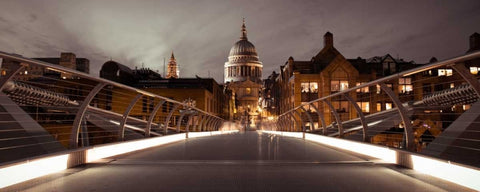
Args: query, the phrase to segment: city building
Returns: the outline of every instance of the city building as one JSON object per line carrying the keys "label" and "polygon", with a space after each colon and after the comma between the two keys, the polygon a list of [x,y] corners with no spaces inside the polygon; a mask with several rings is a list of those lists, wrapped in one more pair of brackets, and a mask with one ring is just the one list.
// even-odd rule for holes
{"label": "city building", "polygon": [[[100,77],[124,84],[156,94],[167,98],[181,102],[189,102],[194,103],[197,108],[221,117],[228,118],[229,114],[228,107],[229,109],[227,94],[224,93],[224,87],[220,85],[212,78],[175,78],[165,79],[158,73],[150,69],[142,68],[133,70],[122,64],[112,61],[107,61],[102,67],[100,73]],[[106,95],[106,99],[99,99],[105,103],[98,106],[105,106],[105,109],[121,113],[127,106],[129,102],[118,102],[121,101],[127,101],[131,100],[135,97],[135,93],[125,93],[119,88],[114,88],[98,95]],[[143,119],[147,119],[152,109],[155,102],[154,98],[143,97],[132,110],[131,115]],[[169,107],[157,114],[159,119],[171,108]],[[112,106],[112,103],[123,103],[126,105],[120,105]],[[172,121],[178,114],[174,114]]]}
{"label": "city building", "polygon": [[[89,60],[85,58],[77,58],[74,53],[66,52],[62,52],[59,58],[52,57],[44,58],[32,58],[38,60],[52,64],[59,65],[68,68],[89,74]],[[15,76],[15,80],[21,80],[25,81],[36,78],[44,76],[48,76],[54,78],[70,79],[77,78],[68,74],[62,73],[57,72],[45,69],[44,67],[38,66],[26,66],[24,70],[21,71],[19,75]],[[7,74],[12,67],[14,61],[7,60],[2,61],[1,71],[1,75],[4,76]]]}
{"label": "city building", "polygon": [[[324,36],[324,46],[321,51],[309,60],[299,61],[290,56],[285,64],[280,66],[280,73],[273,72],[264,82],[264,88],[262,94],[263,106],[269,115],[276,116],[307,102],[368,82],[422,65],[415,62],[393,57],[389,54],[382,56],[377,56],[365,59],[360,57],[351,59],[347,59],[334,47],[333,34],[328,31]],[[403,77],[386,83],[399,98],[401,102],[417,101],[434,92],[456,87],[462,84],[461,76],[448,67],[427,70],[422,73]],[[428,141],[440,134],[451,122],[445,119],[454,119],[462,112],[468,109],[470,105],[460,105],[447,109],[430,110],[419,113],[414,112],[412,117],[417,145],[420,149]],[[356,90],[356,93],[350,95],[355,101],[365,115],[390,109],[395,107],[390,98],[377,86],[371,86]],[[398,131],[401,125],[397,124],[389,129],[370,138],[372,142],[397,147],[402,145],[403,131]],[[342,121],[356,118],[357,114],[352,104],[343,96],[327,99],[333,106]],[[315,122],[313,126],[318,127],[319,118],[315,108],[323,115],[327,125],[335,124],[335,118],[327,104],[320,102],[313,107],[307,106],[306,109]],[[470,36],[470,48],[467,53],[480,49],[480,36],[477,32]],[[465,62],[466,66],[472,74],[477,75],[480,68],[480,62],[478,59]],[[305,118],[304,122],[307,129],[312,129],[309,124]],[[297,130],[302,130],[296,123],[291,125]],[[436,58],[431,58],[430,63],[436,62]]]}
{"label": "city building", "polygon": [[245,19],[242,23],[240,40],[236,42],[230,50],[227,63],[225,61],[224,81],[228,89],[230,89],[235,99],[235,113],[234,118],[240,120],[253,123],[261,110],[258,105],[259,101],[259,91],[261,90],[262,84],[261,78],[262,76],[262,70],[263,66],[259,59],[255,46],[247,39],[247,32],[245,24]]}

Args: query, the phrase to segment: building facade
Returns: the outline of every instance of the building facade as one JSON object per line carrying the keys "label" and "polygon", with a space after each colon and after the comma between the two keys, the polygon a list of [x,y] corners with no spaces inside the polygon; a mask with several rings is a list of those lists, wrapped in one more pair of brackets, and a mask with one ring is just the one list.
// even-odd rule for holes
{"label": "building facade", "polygon": [[[112,61],[107,61],[102,67],[100,73],[100,77],[121,83],[159,95],[167,98],[181,102],[193,102],[197,108],[224,118],[229,118],[228,104],[227,97],[222,86],[217,83],[213,78],[174,78],[166,79],[156,72],[150,69],[142,68],[133,70],[122,64]],[[106,106],[106,110],[111,110],[117,112],[122,112],[129,102],[120,102],[130,100],[135,97],[135,93],[126,93],[117,87],[98,95],[104,95],[107,97],[99,100],[104,103],[98,106]],[[138,101],[130,114],[141,119],[147,119],[153,107],[154,99],[145,97]],[[156,118],[161,119],[163,114],[161,110]],[[112,106],[112,103],[123,103],[126,105],[120,105]],[[162,111],[168,111],[169,107]],[[173,114],[175,116],[180,114]]]}
{"label": "building facade", "polygon": [[262,86],[262,81],[261,81],[263,65],[260,61],[254,45],[249,41],[248,41],[245,21],[243,21],[240,40],[236,42],[230,51],[227,62],[225,62],[224,81],[226,85],[232,92],[235,98],[235,118],[239,119],[246,116],[258,116],[259,112],[258,102],[259,104],[259,92]]}
{"label": "building facade", "polygon": [[[89,74],[89,60],[85,58],[77,58],[75,54],[67,52],[62,52],[59,58],[32,58],[38,60],[52,64],[59,65],[68,68]],[[24,70],[20,72],[20,74],[14,77],[17,80],[21,80],[25,81],[36,78],[44,76],[48,76],[53,78],[72,79],[77,77],[72,76],[68,74],[56,72],[54,71],[48,70],[41,66],[26,66]],[[0,70],[1,72],[1,76],[8,74],[13,65],[17,65],[14,62],[7,59],[2,61],[2,65]]]}
{"label": "building facade", "polygon": [[[298,61],[291,57],[287,60],[285,64],[280,66],[280,73],[272,73],[264,82],[264,91],[262,95],[266,101],[265,108],[272,116],[281,114],[307,102],[384,77],[423,65],[399,58],[395,58],[389,54],[382,56],[377,56],[365,59],[360,57],[351,59],[347,59],[334,47],[333,34],[327,32],[324,36],[324,46],[321,51],[309,60],[303,61]],[[461,76],[448,67],[436,68],[424,72],[399,78],[385,83],[398,97],[403,104],[413,100],[417,101],[434,92],[456,87],[463,83]],[[450,108],[422,111],[414,111],[412,117],[417,145],[421,149],[423,140],[428,140],[439,135],[450,123],[448,119],[453,120],[462,112],[468,109],[470,105],[458,105]],[[377,85],[359,89],[349,95],[361,109],[364,115],[386,110],[395,107],[390,98]],[[370,138],[371,142],[396,147],[402,145],[403,131],[400,121],[396,124],[392,123],[391,128],[375,135]],[[357,117],[356,109],[343,95],[328,99],[342,121],[352,119]],[[335,119],[329,106],[324,102],[317,102],[314,107],[305,107],[315,122],[315,128],[319,128],[319,121],[318,114],[315,110],[316,107],[325,120],[327,125],[336,124]],[[470,48],[467,52],[480,50],[480,35],[474,33],[470,38]],[[465,61],[466,66],[474,76],[479,74],[480,60]],[[312,129],[307,119],[303,119],[305,125],[308,129]],[[303,129],[295,123],[290,125],[297,130]],[[436,58],[432,58],[429,63],[437,62]]]}

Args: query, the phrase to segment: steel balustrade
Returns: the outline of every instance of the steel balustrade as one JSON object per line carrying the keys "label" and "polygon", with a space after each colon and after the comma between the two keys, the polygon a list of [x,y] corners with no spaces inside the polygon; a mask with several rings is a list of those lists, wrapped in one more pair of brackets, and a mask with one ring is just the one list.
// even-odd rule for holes
{"label": "steel balustrade", "polygon": [[[13,62],[7,74],[0,79],[0,90],[15,98],[16,103],[24,100],[23,104],[27,105],[53,109],[57,107],[67,111],[64,115],[72,114],[73,118],[68,144],[70,148],[74,149],[79,147],[79,137],[84,141],[80,143],[84,145],[88,143],[89,130],[83,127],[87,126],[87,113],[91,116],[97,116],[103,114],[118,118],[118,120],[113,119],[102,122],[95,120],[106,125],[103,126],[111,127],[112,123],[116,124],[117,139],[121,141],[125,140],[125,130],[138,131],[144,132],[144,137],[158,136],[158,133],[152,133],[151,127],[159,109],[166,103],[174,106],[165,117],[164,129],[163,134],[166,136],[170,120],[174,114],[179,113],[181,117],[175,122],[176,132],[180,132],[183,116],[187,115],[188,120],[185,126],[185,132],[188,132],[192,122],[195,118],[194,131],[215,130],[219,129],[220,123],[215,125],[214,121],[219,121],[223,118],[184,103],[122,84],[105,79],[91,76],[88,74],[73,69],[4,52],[0,52],[0,58],[6,59]],[[81,88],[81,93],[68,93],[73,95],[63,95],[44,88],[32,86],[30,81],[24,82],[13,80],[23,70],[33,66],[62,74],[66,74],[74,79],[85,79],[87,83],[77,83]],[[129,100],[123,103],[130,103],[122,114],[102,109],[95,107],[96,102],[103,102],[106,95],[105,91],[115,92],[120,95],[120,99]],[[153,108],[149,110],[148,120],[138,119],[129,115],[141,97],[147,97],[159,101]],[[129,98],[122,93],[118,93],[117,89],[135,93],[135,98]],[[59,84],[50,85],[65,90],[74,90],[76,87],[63,87]],[[76,83],[60,78],[53,81],[67,84]],[[182,106],[192,112],[192,114],[186,114],[177,109]],[[127,120],[133,122],[142,123],[142,128],[136,127],[135,124],[127,124]],[[37,98],[37,100],[27,99],[28,97]],[[43,76],[47,81],[50,77]],[[75,100],[69,99],[74,96]],[[197,130],[197,120],[199,126]],[[104,130],[105,134],[109,130]],[[218,126],[214,128],[211,126]]]}
{"label": "steel balustrade", "polygon": [[[302,104],[286,111],[278,115],[276,125],[281,127],[279,130],[286,131],[294,131],[289,128],[291,118],[297,123],[302,120],[296,120],[292,113],[298,113],[298,109],[308,114],[304,107],[310,106],[314,108],[318,116],[318,123],[322,122],[323,134],[327,135],[327,127],[325,124],[324,114],[322,114],[314,104],[318,102],[322,102],[327,105],[334,118],[338,130],[337,133],[338,137],[344,137],[343,123],[349,122],[354,122],[358,120],[362,128],[363,141],[369,141],[368,132],[368,125],[366,121],[367,118],[373,118],[379,115],[386,115],[385,111],[383,111],[365,116],[356,102],[349,94],[366,87],[380,86],[381,90],[388,96],[395,106],[397,112],[400,116],[404,128],[405,142],[407,150],[414,150],[413,135],[411,120],[406,112],[414,106],[429,104],[449,105],[462,104],[468,104],[477,101],[480,94],[480,83],[476,77],[472,75],[463,62],[480,57],[480,51],[476,51],[460,56],[445,60],[423,65],[412,69],[402,71],[392,75],[384,77],[339,91],[331,94]],[[468,85],[465,85],[437,92],[433,94],[424,97],[422,101],[417,101],[410,105],[401,103],[398,97],[385,83],[402,77],[406,77],[423,72],[443,67],[451,68],[457,72]],[[345,97],[353,108],[357,111],[358,118],[342,122],[341,118],[333,106],[330,99],[338,96]],[[389,113],[393,112],[390,110],[385,110]],[[472,96],[473,91],[476,96]],[[288,121],[286,117],[290,117]]]}

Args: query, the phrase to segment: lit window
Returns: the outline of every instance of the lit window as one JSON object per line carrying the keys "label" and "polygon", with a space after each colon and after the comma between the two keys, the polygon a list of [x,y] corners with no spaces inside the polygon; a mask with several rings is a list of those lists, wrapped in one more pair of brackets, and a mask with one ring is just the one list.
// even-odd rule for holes
{"label": "lit window", "polygon": [[369,113],[369,102],[357,102],[357,105],[361,108],[362,112]]}
{"label": "lit window", "polygon": [[26,69],[24,73],[26,76],[28,73],[28,71]]}
{"label": "lit window", "polygon": [[394,104],[390,103],[386,102],[388,103],[385,103],[385,109],[387,110],[392,109],[392,105]]}
{"label": "lit window", "polygon": [[478,74],[478,71],[480,68],[476,67],[470,67],[470,73],[476,75]]}
{"label": "lit window", "polygon": [[[368,87],[364,87],[356,90],[356,92],[367,93],[369,92],[369,87],[367,86]],[[359,85],[363,84],[367,82],[360,82],[355,84],[357,85],[355,86],[361,86]]]}
{"label": "lit window", "polygon": [[318,83],[316,82],[302,82],[301,85],[301,92],[304,93],[318,93]]}
{"label": "lit window", "polygon": [[452,76],[453,72],[452,69],[438,69],[438,76]]}
{"label": "lit window", "polygon": [[348,89],[348,81],[340,81],[336,80],[338,81],[331,81],[331,91],[333,92],[342,91]]}
{"label": "lit window", "polygon": [[377,112],[381,111],[382,109],[381,105],[382,106],[383,105],[379,102],[377,102],[376,105]]}
{"label": "lit window", "polygon": [[463,105],[462,107],[465,112],[467,110],[470,109],[470,105]]}
{"label": "lit window", "polygon": [[251,94],[251,89],[250,88],[246,88],[246,94]]}
{"label": "lit window", "polygon": [[455,87],[454,83],[450,83],[450,88],[454,88]]}
{"label": "lit window", "polygon": [[451,69],[446,69],[446,76],[452,76],[453,74],[453,70]]}
{"label": "lit window", "polygon": [[413,87],[411,83],[411,78],[399,78],[399,92],[404,94],[408,94],[412,92],[413,91]]}
{"label": "lit window", "polygon": [[380,84],[379,86],[377,83],[376,88],[376,93],[379,94],[380,94],[381,90]]}
{"label": "lit window", "polygon": [[2,70],[1,73],[2,76],[6,76],[6,70]]}

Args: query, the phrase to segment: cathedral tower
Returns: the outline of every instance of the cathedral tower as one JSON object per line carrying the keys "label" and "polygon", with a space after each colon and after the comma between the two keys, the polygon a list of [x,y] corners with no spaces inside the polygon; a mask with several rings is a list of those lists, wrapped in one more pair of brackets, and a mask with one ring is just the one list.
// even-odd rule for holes
{"label": "cathedral tower", "polygon": [[168,64],[168,68],[166,78],[175,78],[175,79],[179,78],[178,69],[175,57],[174,56],[173,50],[171,56],[171,57]]}

